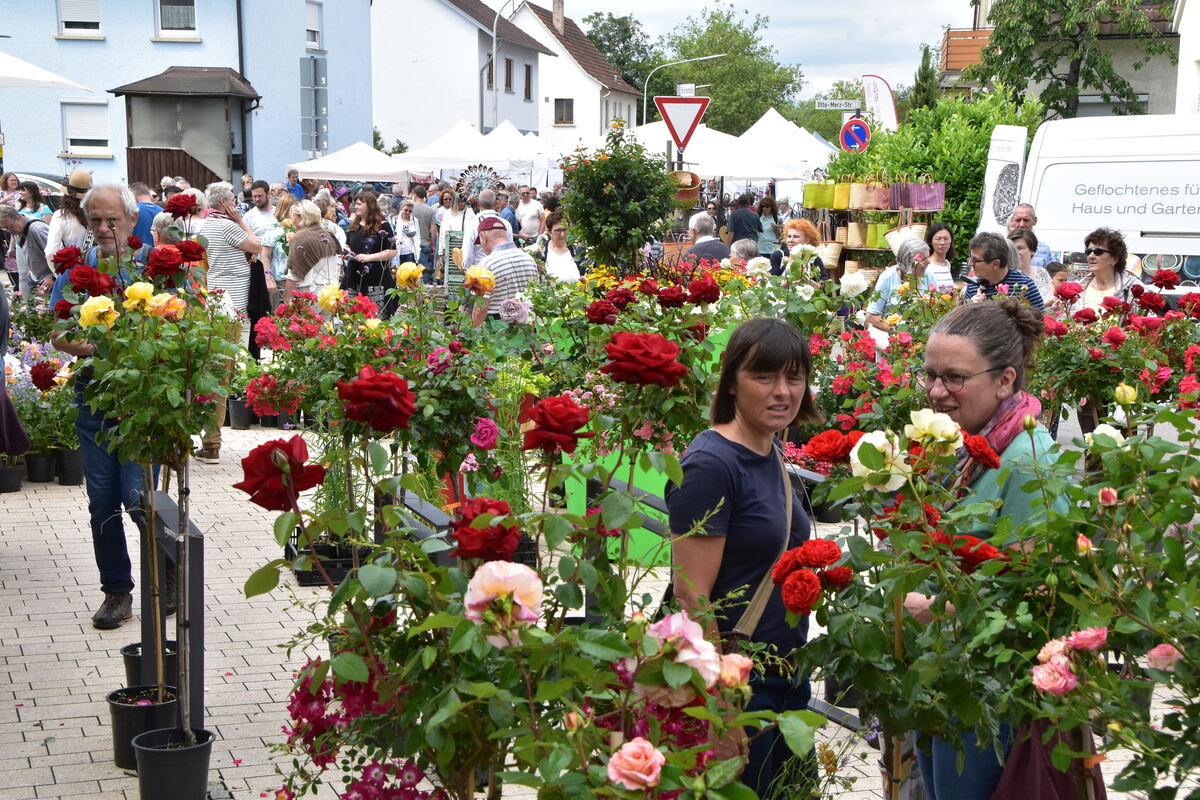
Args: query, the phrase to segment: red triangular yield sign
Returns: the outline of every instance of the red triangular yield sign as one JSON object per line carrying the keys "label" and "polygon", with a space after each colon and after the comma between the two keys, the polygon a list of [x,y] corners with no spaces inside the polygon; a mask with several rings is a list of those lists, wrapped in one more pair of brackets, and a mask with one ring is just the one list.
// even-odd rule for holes
{"label": "red triangular yield sign", "polygon": [[710,102],[708,97],[655,96],[654,101],[677,147],[681,150],[685,149]]}

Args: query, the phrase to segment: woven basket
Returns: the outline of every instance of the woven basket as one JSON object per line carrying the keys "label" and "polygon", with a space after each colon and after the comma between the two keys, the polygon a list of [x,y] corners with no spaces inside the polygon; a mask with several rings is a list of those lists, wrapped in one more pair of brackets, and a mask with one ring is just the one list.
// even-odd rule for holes
{"label": "woven basket", "polygon": [[855,182],[850,185],[849,209],[856,210],[864,208],[866,200],[867,186],[866,182]]}
{"label": "woven basket", "polygon": [[868,246],[866,243],[867,223],[861,222],[849,222],[846,227],[847,234],[845,242],[846,246],[852,248],[859,248]]}
{"label": "woven basket", "polygon": [[844,263],[844,269],[847,274],[856,272],[860,270],[865,262],[857,259],[847,259]]}
{"label": "woven basket", "polygon": [[845,226],[840,226],[836,228],[834,240],[845,245],[849,242],[847,240],[848,236],[848,228]]}
{"label": "woven basket", "polygon": [[867,279],[870,289],[873,289],[876,281],[881,271],[879,269],[871,268],[860,268],[859,272]]}
{"label": "woven basket", "polygon": [[833,269],[837,266],[843,247],[842,242],[832,241],[822,241],[816,248],[818,256],[820,257],[826,269]]}
{"label": "woven basket", "polygon": [[910,224],[888,230],[884,235],[887,245],[894,253],[898,254],[899,246],[905,241],[909,239],[919,239],[924,234],[922,229],[921,235],[917,235],[917,228],[924,229],[925,225]]}

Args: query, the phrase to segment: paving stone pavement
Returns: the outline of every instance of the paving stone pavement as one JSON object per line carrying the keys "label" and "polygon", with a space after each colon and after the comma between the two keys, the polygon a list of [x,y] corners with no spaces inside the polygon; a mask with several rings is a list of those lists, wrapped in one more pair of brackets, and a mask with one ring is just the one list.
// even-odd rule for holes
{"label": "paving stone pavement", "polygon": [[[91,545],[84,488],[27,483],[21,492],[0,495],[0,772],[0,800],[138,798],[137,777],[113,766],[106,694],[120,687],[124,677],[119,648],[139,638],[137,617],[115,631],[94,630],[89,619],[101,598]],[[303,652],[288,656],[279,646],[311,619],[296,600],[321,598],[323,591],[296,587],[289,576],[272,595],[246,601],[241,587],[251,571],[280,554],[270,534],[274,514],[251,504],[231,485],[241,479],[240,457],[257,444],[282,433],[275,429],[226,430],[220,465],[192,464],[192,518],[206,536],[206,726],[216,733],[209,780],[224,782],[233,798],[252,800],[280,785],[268,746],[280,742],[293,671],[307,659]],[[842,772],[850,783],[835,795],[850,800],[881,797],[875,752],[842,729],[830,725],[821,736],[844,753]],[[128,521],[126,525],[131,553],[136,554],[137,540]],[[840,526],[822,526],[822,535],[836,535]],[[335,792],[326,786],[318,797],[335,798]],[[529,793],[520,790],[505,793],[516,798]],[[1109,774],[1120,758],[1105,765]]]}

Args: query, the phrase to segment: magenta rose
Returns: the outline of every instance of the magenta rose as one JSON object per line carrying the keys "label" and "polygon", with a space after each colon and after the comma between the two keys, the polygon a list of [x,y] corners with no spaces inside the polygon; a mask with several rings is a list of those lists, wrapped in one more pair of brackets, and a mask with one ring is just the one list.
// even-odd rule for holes
{"label": "magenta rose", "polygon": [[476,418],[476,425],[474,431],[469,440],[472,445],[487,450],[492,449],[496,444],[499,434],[499,430],[495,422],[487,418]]}

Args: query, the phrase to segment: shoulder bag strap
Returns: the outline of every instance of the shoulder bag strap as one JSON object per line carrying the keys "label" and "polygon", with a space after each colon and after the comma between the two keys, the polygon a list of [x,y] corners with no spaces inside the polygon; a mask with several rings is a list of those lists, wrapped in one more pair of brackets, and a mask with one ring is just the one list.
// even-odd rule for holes
{"label": "shoulder bag strap", "polygon": [[[764,612],[773,588],[772,570],[768,568],[742,615],[733,628],[733,632],[747,638],[752,637]],[[780,556],[787,550],[790,539],[793,517],[794,494],[782,454],[777,446],[776,453],[783,484],[785,503],[785,515],[786,521]]]}

